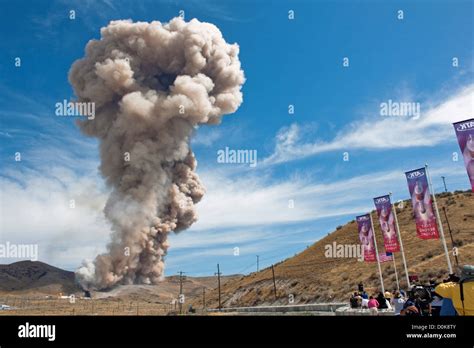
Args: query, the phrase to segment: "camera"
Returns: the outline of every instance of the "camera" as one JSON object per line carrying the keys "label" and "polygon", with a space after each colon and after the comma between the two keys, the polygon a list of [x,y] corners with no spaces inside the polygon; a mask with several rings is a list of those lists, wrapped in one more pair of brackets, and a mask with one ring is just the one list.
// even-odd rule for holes
{"label": "camera", "polygon": [[410,291],[410,297],[419,299],[419,301],[423,304],[430,304],[433,299],[434,290],[434,286],[432,285],[423,286],[421,285],[414,285]]}

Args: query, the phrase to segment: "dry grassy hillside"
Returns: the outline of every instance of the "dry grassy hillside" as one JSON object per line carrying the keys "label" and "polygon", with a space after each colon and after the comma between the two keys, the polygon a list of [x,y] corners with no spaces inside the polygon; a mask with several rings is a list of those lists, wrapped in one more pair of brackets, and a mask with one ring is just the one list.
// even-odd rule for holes
{"label": "dry grassy hillside", "polygon": [[[293,297],[295,303],[323,302],[335,300],[347,300],[350,293],[357,289],[357,285],[361,280],[368,291],[375,291],[379,285],[377,264],[360,262],[355,259],[341,258],[326,258],[324,254],[325,246],[335,241],[339,244],[359,244],[356,221],[352,221],[317,242],[296,256],[274,265],[277,291],[277,299],[274,295],[271,267],[228,282],[222,288],[222,306],[247,306],[269,304],[288,304]],[[421,240],[417,238],[411,203],[405,200],[403,209],[397,209],[400,228],[410,274],[417,274],[424,283],[433,278],[440,280],[447,276],[447,265],[441,242],[437,240]],[[474,264],[474,195],[470,192],[456,192],[437,195],[439,208],[446,207],[455,243],[459,249],[459,264]],[[396,288],[395,275],[393,262],[382,263],[385,288],[389,290]],[[406,285],[400,253],[396,253],[396,263],[402,288]],[[384,251],[380,228],[377,223],[375,210],[373,214],[379,252]],[[208,295],[208,307],[217,307],[217,289]],[[444,215],[442,218],[449,249],[452,247]],[[455,266],[454,257],[451,257],[454,268]]]}

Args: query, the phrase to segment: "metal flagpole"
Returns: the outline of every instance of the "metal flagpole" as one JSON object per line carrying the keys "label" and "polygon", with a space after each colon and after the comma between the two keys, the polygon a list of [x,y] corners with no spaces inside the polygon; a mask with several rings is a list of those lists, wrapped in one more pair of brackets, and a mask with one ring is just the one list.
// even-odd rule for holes
{"label": "metal flagpole", "polygon": [[392,255],[394,267],[396,280],[397,286],[397,290],[400,291],[399,279],[398,278],[398,273],[396,265],[395,255],[392,251]]}
{"label": "metal flagpole", "polygon": [[371,223],[371,227],[373,232],[374,246],[375,246],[376,256],[378,267],[381,285],[383,295],[385,292],[382,274],[379,257],[377,245],[374,226],[371,213],[369,213]]}
{"label": "metal flagpole", "polygon": [[430,174],[429,176],[428,164],[425,164],[425,169],[427,176],[428,181],[430,188],[430,192],[433,198],[434,206],[436,213],[436,217],[438,221],[438,225],[440,229],[441,238],[442,242],[444,248],[448,266],[449,274],[453,274],[453,271],[451,261],[449,255],[445,238],[444,233],[443,227],[438,208],[434,190],[433,191],[433,186],[432,184]]}
{"label": "metal flagpole", "polygon": [[394,216],[395,219],[398,236],[399,241],[400,245],[400,249],[404,266],[408,288],[409,290],[411,287],[409,277],[408,269],[405,256],[403,244],[401,236],[401,232],[399,226],[397,215],[396,208],[392,200],[392,194],[390,191],[389,194],[392,204],[392,209]]}
{"label": "metal flagpole", "polygon": [[452,232],[447,214],[446,209],[446,207],[442,207],[443,210],[445,218],[448,228],[452,245],[453,254],[455,258],[456,267],[459,268],[459,265],[457,253],[457,249],[455,245],[454,238],[453,240]]}

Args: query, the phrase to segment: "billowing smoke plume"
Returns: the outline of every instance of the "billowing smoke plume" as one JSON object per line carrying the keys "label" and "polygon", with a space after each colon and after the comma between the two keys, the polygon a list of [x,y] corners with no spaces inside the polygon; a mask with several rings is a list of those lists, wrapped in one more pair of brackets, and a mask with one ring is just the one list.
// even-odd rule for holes
{"label": "billowing smoke plume", "polygon": [[70,70],[69,78],[79,102],[95,102],[96,118],[79,122],[80,129],[87,135],[100,139],[101,171],[112,191],[104,210],[105,215],[112,225],[111,241],[105,253],[97,256],[93,262],[85,263],[76,272],[77,279],[84,288],[106,289],[118,283],[155,283],[162,277],[164,266],[163,260],[168,250],[167,236],[171,231],[177,232],[189,227],[197,218],[194,205],[204,196],[204,188],[195,172],[196,161],[189,145],[191,135],[198,124],[218,124],[223,115],[235,112],[242,102],[241,87],[245,80],[238,56],[239,46],[227,44],[216,26],[193,19],[189,22],[176,18],[165,24],[155,21],[150,23],[125,20],[113,21],[101,30],[101,39],[87,43],[85,57],[75,62]]}

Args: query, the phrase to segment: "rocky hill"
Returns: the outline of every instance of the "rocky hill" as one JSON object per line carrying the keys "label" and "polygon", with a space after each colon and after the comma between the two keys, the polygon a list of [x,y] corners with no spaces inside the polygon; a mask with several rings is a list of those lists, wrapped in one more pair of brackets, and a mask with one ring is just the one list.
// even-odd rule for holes
{"label": "rocky hill", "polygon": [[80,290],[76,285],[74,279],[74,272],[67,271],[54,267],[42,262],[25,261],[21,261],[7,265],[0,265],[0,291],[5,293],[18,292],[30,292],[32,291],[40,293],[60,293],[58,292],[69,293]]}

